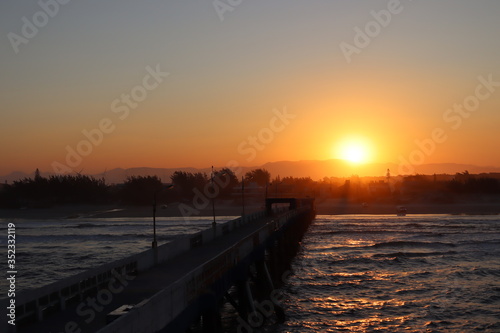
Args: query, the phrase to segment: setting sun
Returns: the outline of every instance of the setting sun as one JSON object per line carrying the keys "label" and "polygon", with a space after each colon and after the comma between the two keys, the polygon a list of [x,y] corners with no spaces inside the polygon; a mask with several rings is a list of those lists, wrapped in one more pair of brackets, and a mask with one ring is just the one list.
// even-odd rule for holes
{"label": "setting sun", "polygon": [[343,141],[338,144],[334,152],[335,157],[354,163],[358,164],[365,163],[369,162],[371,158],[371,149],[366,141],[358,138],[351,138]]}

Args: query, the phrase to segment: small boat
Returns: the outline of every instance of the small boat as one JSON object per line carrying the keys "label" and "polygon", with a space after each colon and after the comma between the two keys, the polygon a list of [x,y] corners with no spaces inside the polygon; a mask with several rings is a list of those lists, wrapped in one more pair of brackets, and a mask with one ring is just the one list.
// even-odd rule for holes
{"label": "small boat", "polygon": [[396,212],[397,212],[397,216],[406,216],[407,212],[407,209],[405,207],[401,206],[398,206]]}

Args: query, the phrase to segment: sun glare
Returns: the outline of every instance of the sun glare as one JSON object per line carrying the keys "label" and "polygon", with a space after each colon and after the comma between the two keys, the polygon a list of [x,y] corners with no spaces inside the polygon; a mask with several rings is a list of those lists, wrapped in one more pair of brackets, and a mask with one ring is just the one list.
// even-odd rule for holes
{"label": "sun glare", "polygon": [[335,152],[335,157],[357,164],[365,163],[369,162],[371,153],[369,145],[366,141],[359,139],[346,139],[339,144]]}

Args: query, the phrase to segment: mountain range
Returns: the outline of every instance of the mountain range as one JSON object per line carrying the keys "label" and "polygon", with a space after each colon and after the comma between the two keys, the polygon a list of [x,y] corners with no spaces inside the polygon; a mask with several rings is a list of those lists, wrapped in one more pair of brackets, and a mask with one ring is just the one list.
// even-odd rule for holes
{"label": "mountain range", "polygon": [[[269,162],[262,165],[250,167],[241,167],[237,170],[240,177],[250,170],[261,168],[268,170],[273,178],[279,175],[281,178],[289,176],[298,177],[309,177],[314,180],[318,180],[327,177],[348,177],[353,175],[366,176],[386,176],[388,169],[393,176],[398,175],[399,165],[395,163],[375,163],[355,165],[342,160],[335,160],[314,160]],[[158,176],[163,182],[168,183],[172,174],[176,171],[182,171],[194,173],[201,172],[210,175],[211,168],[160,168],[139,167],[125,169],[121,168],[117,168],[98,174],[90,174],[97,178],[104,178],[107,184],[113,184],[123,183],[127,177],[134,176]],[[489,173],[500,173],[500,167],[489,167],[465,164],[447,163],[440,163],[438,164],[425,164],[413,167],[411,174],[452,174],[467,171],[472,174]],[[0,176],[0,183],[11,183],[14,181],[29,177],[34,178],[34,171],[30,174],[19,172],[13,172],[4,176]],[[41,172],[42,176],[47,177],[54,174],[49,172]],[[223,167],[216,167],[217,170]]]}

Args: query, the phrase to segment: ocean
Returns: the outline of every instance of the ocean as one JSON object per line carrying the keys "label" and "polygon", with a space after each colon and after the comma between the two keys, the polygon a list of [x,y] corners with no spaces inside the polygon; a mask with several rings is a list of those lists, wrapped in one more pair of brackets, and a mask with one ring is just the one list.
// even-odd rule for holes
{"label": "ocean", "polygon": [[285,284],[285,305],[288,321],[276,328],[277,332],[500,332],[500,216],[471,216],[421,215],[401,217],[395,216],[319,216],[303,239],[300,252],[292,264],[292,273]]}
{"label": "ocean", "polygon": [[[0,266],[3,272],[7,272],[7,223],[15,223],[16,235],[16,269],[18,273],[16,279],[16,288],[18,292],[29,289],[40,287],[95,267],[107,263],[150,249],[153,238],[153,223],[152,218],[77,218],[73,219],[40,220],[0,219],[0,230],[1,234],[0,245],[6,259],[0,262]],[[161,217],[156,219],[156,230],[158,246],[174,239],[188,234],[192,234],[210,227],[213,217],[192,217],[188,220],[178,217]],[[6,279],[0,279],[0,286],[2,293],[0,298],[6,297],[7,283]],[[223,222],[231,220],[236,217],[217,217],[217,222]]]}
{"label": "ocean", "polygon": [[[292,260],[291,271],[283,287],[287,320],[284,324],[269,323],[262,328],[263,332],[500,332],[500,216],[413,215],[404,217],[372,215],[338,215],[334,216],[318,216],[303,239],[298,255]],[[18,272],[16,283],[17,291],[39,287],[96,266],[134,254],[150,248],[153,230],[151,218],[79,218],[67,220],[0,220],[2,251],[7,255],[7,221],[16,224],[16,268]],[[180,218],[157,218],[157,236],[159,244],[210,227],[212,220],[209,216],[185,221]],[[8,282],[3,278],[0,283],[3,299]],[[3,272],[7,271],[6,255],[1,265]],[[235,217],[217,217],[219,223]]]}

